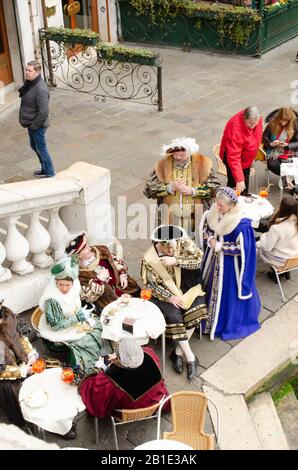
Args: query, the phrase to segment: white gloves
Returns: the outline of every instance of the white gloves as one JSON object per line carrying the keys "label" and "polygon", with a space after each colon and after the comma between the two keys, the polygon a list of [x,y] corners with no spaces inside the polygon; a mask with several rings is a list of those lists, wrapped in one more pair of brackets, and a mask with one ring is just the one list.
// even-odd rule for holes
{"label": "white gloves", "polygon": [[99,369],[103,369],[101,370],[105,371],[107,367],[105,363],[104,362],[104,358],[101,356],[100,356],[98,361],[95,362],[95,367]]}
{"label": "white gloves", "polygon": [[91,316],[91,314],[94,310],[94,307],[93,307],[90,309],[87,308],[87,306],[83,306],[81,310],[83,313],[85,321],[89,324],[91,328],[94,328],[96,324],[96,320]]}

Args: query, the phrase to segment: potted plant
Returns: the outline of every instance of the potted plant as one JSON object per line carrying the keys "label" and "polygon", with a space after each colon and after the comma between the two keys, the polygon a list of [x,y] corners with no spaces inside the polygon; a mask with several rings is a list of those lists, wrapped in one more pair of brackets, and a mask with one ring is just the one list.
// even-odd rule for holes
{"label": "potted plant", "polygon": [[41,40],[50,40],[54,41],[58,43],[73,44],[79,44],[89,46],[95,46],[100,40],[99,34],[89,29],[76,29],[62,28],[50,27],[52,28],[41,29],[40,34]]}
{"label": "potted plant", "polygon": [[109,63],[113,60],[121,62],[130,62],[137,63],[143,65],[150,65],[152,66],[160,64],[160,55],[152,51],[146,49],[125,47],[120,45],[113,45],[102,42],[97,45],[97,47],[100,57],[107,60]]}

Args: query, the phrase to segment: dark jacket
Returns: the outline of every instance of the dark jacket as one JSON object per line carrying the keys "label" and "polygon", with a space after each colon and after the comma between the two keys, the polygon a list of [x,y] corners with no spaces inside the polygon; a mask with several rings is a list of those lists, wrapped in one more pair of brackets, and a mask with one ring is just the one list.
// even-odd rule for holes
{"label": "dark jacket", "polygon": [[40,74],[32,83],[28,88],[26,92],[21,97],[21,102],[19,114],[19,119],[21,126],[33,130],[40,128],[47,128],[49,125],[48,114],[49,116],[49,93],[48,88],[46,84]]}
{"label": "dark jacket", "polygon": [[[272,133],[271,129],[270,122],[269,122],[263,132],[262,141],[265,150],[267,149],[271,149],[270,144],[272,141],[276,140],[277,136]],[[294,133],[290,140],[289,141],[288,145],[285,150],[291,150],[295,152],[296,155],[298,151],[298,119],[297,119],[294,126]],[[271,119],[275,116],[273,115]]]}

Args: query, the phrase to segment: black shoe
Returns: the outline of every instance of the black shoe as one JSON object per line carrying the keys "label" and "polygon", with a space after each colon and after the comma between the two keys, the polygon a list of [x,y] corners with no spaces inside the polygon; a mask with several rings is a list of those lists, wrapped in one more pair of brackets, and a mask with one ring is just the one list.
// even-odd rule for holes
{"label": "black shoe", "polygon": [[34,176],[37,177],[46,177],[46,174],[41,170],[37,170],[35,171],[34,172]]}
{"label": "black shoe", "polygon": [[76,439],[78,437],[74,426],[73,425],[69,432],[62,436],[63,439],[70,440]]}
{"label": "black shoe", "polygon": [[176,354],[175,350],[172,350],[169,357],[170,359],[173,363],[174,368],[179,374],[183,373],[184,365],[183,360],[183,356],[179,355]]}
{"label": "black shoe", "polygon": [[195,378],[197,374],[198,364],[199,366],[199,361],[197,357],[195,355],[195,360],[190,362],[188,362],[188,366],[187,375],[188,380],[191,380]]}
{"label": "black shoe", "polygon": [[272,271],[268,272],[267,273],[267,277],[272,280],[277,284],[278,283],[277,280],[275,273]]}

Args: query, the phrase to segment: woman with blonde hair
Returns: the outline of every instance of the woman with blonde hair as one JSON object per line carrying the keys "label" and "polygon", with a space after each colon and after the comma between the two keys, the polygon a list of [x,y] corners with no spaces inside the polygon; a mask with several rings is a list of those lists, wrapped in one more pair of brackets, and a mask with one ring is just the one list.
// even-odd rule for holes
{"label": "woman with blonde hair", "polygon": [[[269,122],[264,131],[263,132],[262,141],[266,152],[269,170],[275,174],[280,176],[280,166],[282,162],[286,160],[291,156],[298,156],[298,121],[296,112],[290,107],[283,107],[269,115]],[[288,189],[292,189],[292,183],[285,178],[283,184]]]}

